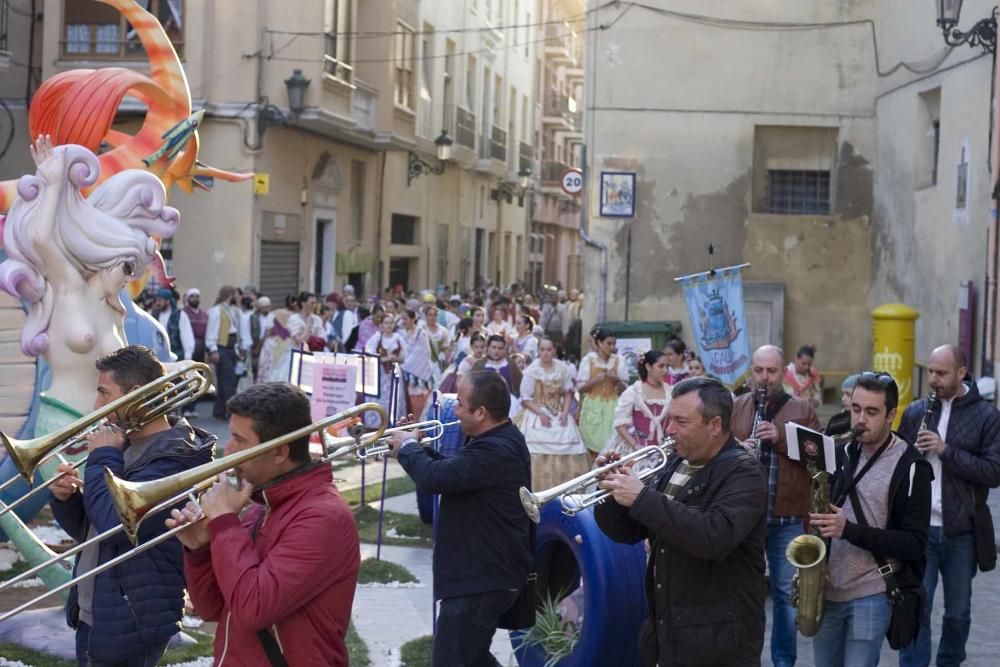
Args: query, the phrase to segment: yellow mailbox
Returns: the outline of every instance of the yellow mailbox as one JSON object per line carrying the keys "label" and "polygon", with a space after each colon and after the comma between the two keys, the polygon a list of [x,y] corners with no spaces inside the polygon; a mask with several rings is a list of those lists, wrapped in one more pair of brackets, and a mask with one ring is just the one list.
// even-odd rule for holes
{"label": "yellow mailbox", "polygon": [[873,341],[873,370],[888,373],[892,375],[899,389],[899,406],[893,428],[897,428],[904,409],[913,399],[913,380],[915,361],[915,322],[920,313],[907,305],[895,303],[882,305],[872,311]]}

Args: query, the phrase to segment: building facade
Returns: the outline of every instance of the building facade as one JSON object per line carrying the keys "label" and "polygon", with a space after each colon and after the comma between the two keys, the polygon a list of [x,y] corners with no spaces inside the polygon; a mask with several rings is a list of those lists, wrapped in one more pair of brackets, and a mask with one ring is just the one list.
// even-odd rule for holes
{"label": "building facade", "polygon": [[[200,130],[200,161],[226,170],[258,174],[253,182],[231,183],[215,180],[212,193],[171,191],[170,203],[182,212],[181,231],[162,250],[181,287],[196,286],[211,294],[222,284],[254,284],[274,299],[305,290],[325,293],[351,283],[364,294],[393,284],[412,289],[445,285],[453,291],[487,283],[523,282],[528,270],[529,204],[523,175],[538,172],[533,144],[536,104],[539,12],[536,0],[403,1],[371,4],[356,0],[307,0],[290,7],[278,2],[248,3],[232,0],[147,0],[140,2],[161,20],[183,63],[195,108],[207,111]],[[113,8],[95,0],[46,0],[39,2],[32,87],[64,70],[114,65],[149,72],[146,55],[130,25]],[[27,19],[2,2],[12,78],[6,72],[0,87],[5,98],[21,98],[12,104],[16,138],[0,168],[1,178],[14,178],[31,170],[24,102],[27,72],[16,65],[28,50]],[[145,107],[126,97],[115,129],[133,132],[140,128]],[[289,109],[288,79],[307,79],[302,110]],[[451,159],[438,161],[434,142],[444,131],[451,142]]]}
{"label": "building facade", "polygon": [[535,145],[540,152],[535,195],[533,201],[531,240],[529,247],[529,285],[536,290],[545,285],[556,285],[568,289],[581,287],[581,263],[579,227],[581,209],[577,198],[564,192],[561,186],[561,177],[569,169],[579,169],[582,150],[582,104],[586,3],[582,0],[541,0],[543,26],[539,27],[545,48],[539,54]]}
{"label": "building facade", "polygon": [[[584,287],[588,296],[584,327],[601,320],[673,320],[685,323],[683,335],[688,335],[686,310],[676,276],[749,262],[745,275],[751,345],[769,342],[792,348],[815,343],[822,369],[857,369],[867,362],[870,337],[868,289],[872,267],[870,248],[875,121],[874,45],[868,20],[873,17],[874,0],[831,3],[774,2],[730,4],[682,0],[631,6],[590,2],[587,22],[585,116],[587,206]],[[601,217],[601,172],[635,172],[635,218]]]}

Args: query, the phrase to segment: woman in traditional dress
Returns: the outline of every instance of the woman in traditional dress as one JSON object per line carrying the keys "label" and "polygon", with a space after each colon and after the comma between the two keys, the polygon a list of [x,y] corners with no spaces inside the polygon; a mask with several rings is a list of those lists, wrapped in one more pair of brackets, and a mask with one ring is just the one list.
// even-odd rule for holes
{"label": "woman in traditional dress", "polygon": [[615,351],[616,340],[609,330],[598,328],[591,333],[595,351],[590,352],[581,360],[577,376],[577,388],[581,395],[579,426],[583,441],[593,457],[605,448],[612,434],[615,408],[619,394],[625,389],[628,378],[628,371],[623,359]]}
{"label": "woman in traditional dress", "polygon": [[667,342],[663,352],[667,359],[668,368],[665,380],[667,384],[671,386],[690,376],[690,371],[685,357],[686,347],[685,343],[681,339],[674,338]]}
{"label": "woman in traditional dress", "polygon": [[[365,352],[379,357],[381,363],[379,404],[386,410],[387,418],[391,421],[395,421],[390,411],[390,403],[393,385],[393,368],[395,364],[403,362],[403,343],[399,334],[395,333],[395,319],[386,311],[379,319],[380,330],[367,341],[365,347]],[[405,399],[401,393],[397,393],[396,408],[396,418],[405,415]],[[377,415],[370,411],[365,416],[365,424],[373,427],[378,420]],[[402,387],[398,387],[397,392],[402,392]]]}
{"label": "woman in traditional dress", "polygon": [[533,333],[535,322],[530,315],[523,314],[518,316],[515,322],[515,334],[511,339],[511,352],[521,353],[529,364],[537,358],[539,353],[539,340]]}
{"label": "woman in traditional dress", "polygon": [[403,360],[401,369],[406,388],[408,403],[408,413],[420,416],[430,393],[434,386],[435,373],[431,357],[431,345],[428,333],[425,328],[418,326],[417,315],[413,309],[405,309],[401,315],[402,327],[398,333],[404,346]]}
{"label": "woman in traditional dress", "polygon": [[508,312],[506,304],[497,304],[493,310],[492,320],[485,327],[486,333],[490,335],[498,335],[508,340],[513,333],[513,329],[507,315]]}
{"label": "woman in traditional dress", "polygon": [[664,381],[668,366],[666,355],[657,349],[646,352],[638,361],[637,368],[640,379],[625,390],[618,399],[613,422],[615,433],[608,445],[606,451],[626,455],[642,447],[661,444],[665,438],[665,433],[668,420],[667,409],[670,402],[670,389]]}
{"label": "woman in traditional dress", "polygon": [[458,366],[456,375],[459,379],[471,371],[475,364],[485,357],[487,345],[485,337],[481,334],[477,333],[473,333],[470,338],[470,354],[466,356]]}
{"label": "woman in traditional dress", "polygon": [[458,366],[463,360],[467,356],[471,353],[471,337],[473,333],[473,321],[471,317],[466,317],[459,320],[455,327],[454,342],[453,346],[454,354],[452,360],[453,365]]}
{"label": "woman in traditional dress", "polygon": [[698,377],[705,376],[706,372],[702,360],[696,355],[692,355],[688,361],[689,372],[688,377]]}
{"label": "woman in traditional dress", "polygon": [[371,313],[360,321],[358,327],[358,335],[355,350],[364,350],[368,340],[379,331],[380,327],[379,323],[384,312],[383,306],[375,304],[372,308]]}
{"label": "woman in traditional dress", "polygon": [[434,305],[429,305],[425,310],[425,324],[431,348],[431,359],[435,369],[435,379],[440,379],[441,374],[450,361],[452,344],[451,337],[447,329],[439,323],[439,308]]}
{"label": "woman in traditional dress", "polygon": [[274,382],[290,382],[290,374],[292,350],[302,348],[306,338],[306,330],[302,318],[291,317],[292,312],[286,309],[280,309],[274,312],[274,320],[270,329],[262,342],[257,377],[257,383]]}
{"label": "woman in traditional dress", "polygon": [[472,331],[475,333],[479,333],[485,336],[487,335],[485,330],[486,316],[485,310],[481,307],[476,306],[471,310],[470,315],[473,321]]}
{"label": "woman in traditional dress", "polygon": [[570,414],[574,385],[574,374],[572,366],[557,359],[555,345],[549,338],[543,338],[539,345],[539,357],[525,369],[520,388],[522,409],[513,421],[524,434],[531,457],[532,489],[546,489],[588,472],[591,460],[581,441],[579,430]]}

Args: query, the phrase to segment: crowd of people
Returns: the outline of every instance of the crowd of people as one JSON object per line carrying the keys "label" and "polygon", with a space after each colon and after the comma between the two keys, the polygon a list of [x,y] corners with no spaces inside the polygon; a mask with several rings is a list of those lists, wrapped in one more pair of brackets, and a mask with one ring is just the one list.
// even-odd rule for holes
{"label": "crowd of people", "polygon": [[[765,603],[768,591],[773,609],[769,651],[774,665],[793,665],[797,658],[796,568],[786,555],[790,544],[810,532],[827,542],[826,572],[820,590],[825,609],[812,642],[815,665],[874,666],[887,639],[904,667],[931,663],[931,610],[938,581],[944,585],[944,616],[935,658],[939,665],[962,664],[970,628],[972,577],[995,566],[996,548],[985,495],[1000,484],[1000,413],[980,396],[960,347],[936,347],[927,364],[932,395],[909,405],[894,433],[899,391],[891,375],[869,371],[849,377],[842,387],[843,410],[821,426],[814,402],[823,379],[812,367],[816,349],[804,345],[789,362],[780,348],[768,344],[753,352],[746,393],[736,394],[710,375],[679,339],[641,355],[632,381],[611,332],[597,328],[581,343],[575,365],[567,357],[572,319],[561,310],[562,338],[537,330],[530,299],[503,294],[441,306],[435,294],[385,299],[358,313],[353,293],[340,294],[341,305],[324,310],[310,294],[300,295],[281,318],[243,290],[223,287],[213,308],[201,317],[197,290],[188,290],[182,311],[192,332],[178,334],[181,350],[194,352],[201,327],[208,360],[245,383],[221,400],[231,434],[225,453],[242,450],[310,424],[309,400],[298,388],[261,374],[268,342],[276,338],[316,349],[366,350],[402,371],[407,419],[414,419],[430,390],[454,382],[456,416],[468,441],[448,458],[422,446],[418,431],[396,431],[389,447],[422,492],[442,495],[434,558],[434,595],[440,602],[433,664],[494,665],[489,642],[498,627],[518,628],[533,564],[533,528],[519,498],[520,486],[542,491],[639,449],[671,443],[667,465],[643,478],[628,464],[594,477],[610,499],[595,509],[597,524],[612,541],[647,544],[647,620],[635,640],[644,665],[759,665],[765,645]],[[327,467],[314,465],[304,439],[239,465],[242,486],[219,481],[199,503],[176,510],[162,528],[189,526],[179,534],[181,545],[169,541],[73,590],[69,608],[82,659],[153,665],[178,620],[184,587],[201,616],[219,621],[215,659],[264,664],[346,664],[344,640],[358,568],[357,531]],[[198,465],[212,439],[177,416],[126,436],[107,428],[88,435],[91,456],[125,478],[140,482]],[[82,486],[70,466],[53,488],[55,517],[80,539],[113,523],[101,466],[88,466]],[[163,373],[161,366],[142,348],[127,348],[98,362],[99,406]],[[788,422],[837,435],[837,468],[828,479],[811,474],[791,452],[785,435]],[[83,571],[120,553],[125,542],[84,552],[76,568]],[[817,503],[817,484],[825,479],[830,500]],[[169,305],[155,316],[180,323]]]}

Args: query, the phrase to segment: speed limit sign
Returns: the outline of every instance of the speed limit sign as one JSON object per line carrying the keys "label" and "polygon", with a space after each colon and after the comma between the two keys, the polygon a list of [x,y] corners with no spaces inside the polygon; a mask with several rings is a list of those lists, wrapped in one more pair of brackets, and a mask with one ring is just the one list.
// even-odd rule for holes
{"label": "speed limit sign", "polygon": [[561,176],[561,186],[564,192],[571,195],[576,195],[581,193],[583,188],[583,182],[582,171],[578,169],[567,169]]}

